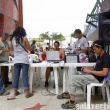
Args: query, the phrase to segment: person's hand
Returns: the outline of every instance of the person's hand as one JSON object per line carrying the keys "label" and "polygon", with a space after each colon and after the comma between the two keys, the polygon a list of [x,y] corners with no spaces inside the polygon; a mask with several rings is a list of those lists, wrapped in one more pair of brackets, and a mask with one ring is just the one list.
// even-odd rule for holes
{"label": "person's hand", "polygon": [[1,49],[5,52],[8,52],[10,50],[7,48]]}
{"label": "person's hand", "polygon": [[85,67],[84,69],[83,67],[83,72],[87,73],[91,73],[92,69],[90,68]]}
{"label": "person's hand", "polygon": [[27,50],[29,55],[30,53],[31,55],[31,51]]}
{"label": "person's hand", "polygon": [[81,48],[77,48],[77,49],[74,50],[76,51],[81,51]]}

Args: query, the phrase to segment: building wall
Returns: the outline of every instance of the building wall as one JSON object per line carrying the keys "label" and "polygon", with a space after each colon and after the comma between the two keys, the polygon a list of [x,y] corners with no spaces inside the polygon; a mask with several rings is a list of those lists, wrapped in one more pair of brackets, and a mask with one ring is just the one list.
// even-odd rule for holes
{"label": "building wall", "polygon": [[[16,26],[17,27],[18,25],[23,26],[23,20],[22,20],[23,19],[23,15],[22,15],[22,0],[0,0],[0,32],[7,32],[7,33],[12,33]],[[19,19],[22,20],[22,21],[19,21]],[[21,5],[21,9],[19,9]],[[20,19],[21,17],[22,19]],[[16,2],[15,2],[16,1]]]}
{"label": "building wall", "polygon": [[101,12],[105,12],[110,10],[110,0],[104,0],[101,5]]}

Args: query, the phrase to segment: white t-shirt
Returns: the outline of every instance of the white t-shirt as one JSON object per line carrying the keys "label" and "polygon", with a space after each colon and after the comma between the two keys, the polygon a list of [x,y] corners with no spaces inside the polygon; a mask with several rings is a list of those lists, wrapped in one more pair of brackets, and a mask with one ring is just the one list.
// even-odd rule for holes
{"label": "white t-shirt", "polygon": [[87,39],[84,37],[82,37],[76,41],[75,46],[76,49],[79,48],[83,49],[89,47],[89,45]]}
{"label": "white t-shirt", "polygon": [[28,53],[24,50],[23,46],[22,48],[20,44],[17,45],[14,37],[12,40],[12,44],[14,48],[14,64],[18,63],[29,64],[29,60]]}

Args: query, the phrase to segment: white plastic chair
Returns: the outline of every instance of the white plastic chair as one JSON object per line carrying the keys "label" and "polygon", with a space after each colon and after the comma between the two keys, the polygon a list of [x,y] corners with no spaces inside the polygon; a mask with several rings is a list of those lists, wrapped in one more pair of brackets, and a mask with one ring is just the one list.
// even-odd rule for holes
{"label": "white plastic chair", "polygon": [[110,81],[110,69],[109,72],[107,76],[105,77],[103,82],[101,83],[92,83],[87,85],[87,109],[90,109],[91,99],[91,93],[92,87],[102,87],[102,93],[104,100],[105,98],[105,92],[104,88],[106,88],[107,97],[108,101],[108,104],[110,102],[110,98],[109,85],[107,82],[108,81]]}
{"label": "white plastic chair", "polygon": [[34,54],[30,54],[28,55],[29,59],[29,62],[32,63],[33,63],[33,60],[37,61],[38,57],[38,55]]}
{"label": "white plastic chair", "polygon": [[[34,79],[33,79],[34,84],[36,84],[37,86],[40,85],[40,79],[41,79],[41,68],[37,68],[35,67],[35,68],[33,68],[34,69],[34,74],[37,74],[33,77]],[[33,63],[33,60],[37,61],[38,58],[38,55],[35,54],[29,54],[29,61],[30,63]],[[31,83],[30,85],[32,85]],[[30,74],[32,74],[30,73]],[[30,71],[31,72],[31,71]]]}

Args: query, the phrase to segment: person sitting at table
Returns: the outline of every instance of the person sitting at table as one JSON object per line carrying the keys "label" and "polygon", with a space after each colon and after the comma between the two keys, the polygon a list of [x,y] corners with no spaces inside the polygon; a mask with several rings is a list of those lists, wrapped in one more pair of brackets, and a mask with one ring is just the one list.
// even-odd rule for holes
{"label": "person sitting at table", "polygon": [[94,51],[97,55],[98,56],[96,62],[95,68],[85,67],[83,68],[83,72],[86,74],[80,75],[74,75],[70,77],[69,76],[68,87],[68,92],[65,93],[65,92],[57,96],[58,99],[70,99],[69,101],[61,105],[62,108],[67,109],[71,109],[75,108],[75,99],[77,95],[82,94],[83,94],[83,86],[91,83],[94,82],[98,83],[103,81],[104,79],[104,77],[106,77],[108,73],[110,66],[110,57],[104,50],[104,46],[103,41],[99,40],[95,40],[97,41],[94,41],[94,43],[93,47]]}
{"label": "person sitting at table", "polygon": [[[64,50],[61,48],[59,48],[60,44],[58,41],[55,41],[54,44],[54,48],[52,50],[61,52],[60,53],[60,59],[63,60],[64,60],[64,55],[65,57]],[[48,81],[50,76],[51,71],[53,71],[53,68],[51,67],[47,67],[46,72],[45,79],[46,77],[45,86],[46,87],[50,86],[49,85]]]}
{"label": "person sitting at table", "polygon": [[14,52],[14,72],[12,85],[14,89],[14,94],[15,96],[19,95],[18,87],[19,85],[19,80],[21,69],[22,71],[22,76],[23,80],[24,88],[25,97],[28,98],[32,96],[33,94],[32,95],[29,91],[29,83],[28,79],[29,80],[28,76],[29,66],[29,60],[28,53],[32,51],[30,50],[32,50],[28,40],[26,37],[26,32],[24,28],[22,27],[17,27],[13,33],[13,36],[11,42],[11,47]]}

